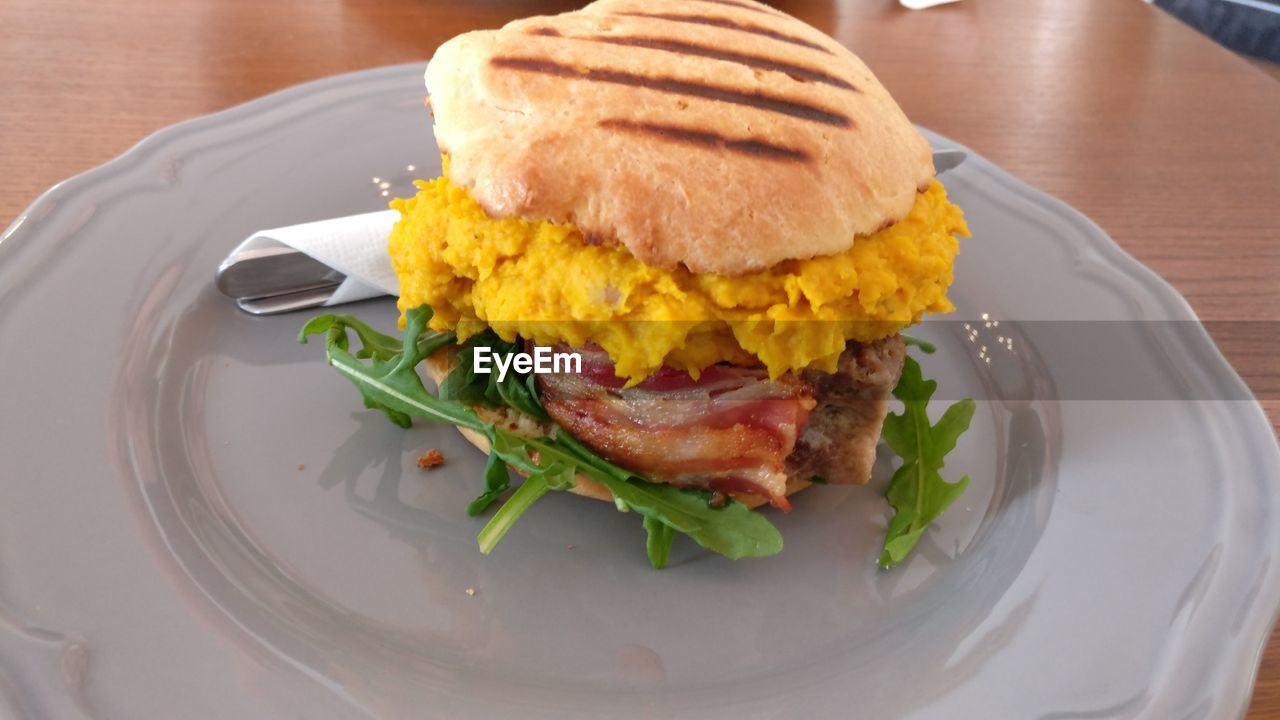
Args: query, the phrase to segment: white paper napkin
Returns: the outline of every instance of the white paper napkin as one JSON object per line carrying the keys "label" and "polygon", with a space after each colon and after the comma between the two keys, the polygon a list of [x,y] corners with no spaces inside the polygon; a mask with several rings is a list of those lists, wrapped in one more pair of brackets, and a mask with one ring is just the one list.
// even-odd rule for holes
{"label": "white paper napkin", "polygon": [[293,248],[344,274],[346,278],[323,305],[330,306],[386,295],[399,296],[399,283],[391,265],[387,250],[388,237],[400,214],[395,209],[330,219],[285,227],[259,231],[248,238],[236,249],[236,253],[266,249],[282,244]]}

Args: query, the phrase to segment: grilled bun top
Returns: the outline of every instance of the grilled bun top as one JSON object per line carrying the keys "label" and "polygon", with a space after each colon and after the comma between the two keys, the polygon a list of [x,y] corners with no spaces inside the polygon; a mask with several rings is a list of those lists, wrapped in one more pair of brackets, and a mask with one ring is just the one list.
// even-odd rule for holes
{"label": "grilled bun top", "polygon": [[425,72],[439,148],[447,155],[450,181],[468,189],[488,215],[575,224],[588,244],[621,243],[644,264],[668,269],[681,263],[695,272],[734,276],[761,270],[785,260],[831,254],[850,248],[857,235],[871,233],[904,217],[934,174],[929,145],[863,63],[835,40],[797,19],[753,0],[599,0],[577,12],[519,20],[495,31],[469,32],[440,46]]}

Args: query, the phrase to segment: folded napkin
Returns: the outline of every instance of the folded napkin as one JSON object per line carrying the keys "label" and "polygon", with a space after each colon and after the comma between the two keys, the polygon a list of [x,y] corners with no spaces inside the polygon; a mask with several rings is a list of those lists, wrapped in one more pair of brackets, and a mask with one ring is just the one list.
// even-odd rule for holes
{"label": "folded napkin", "polygon": [[292,248],[343,274],[345,278],[322,305],[329,306],[386,295],[399,296],[399,284],[390,262],[387,250],[388,237],[400,214],[395,209],[330,219],[256,232],[239,245],[228,260],[280,253],[281,246]]}

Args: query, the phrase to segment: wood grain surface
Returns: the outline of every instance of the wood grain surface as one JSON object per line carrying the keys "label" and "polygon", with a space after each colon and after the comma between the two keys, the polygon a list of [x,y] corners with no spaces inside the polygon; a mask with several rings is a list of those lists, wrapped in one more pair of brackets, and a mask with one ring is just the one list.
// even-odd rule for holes
{"label": "wood grain surface", "polygon": [[[1280,326],[1280,163],[1280,81],[1139,0],[969,0],[927,11],[907,12],[890,0],[780,0],[773,4],[831,33],[865,59],[913,120],[967,144],[1016,175],[1077,207],[1104,227],[1122,246],[1177,287],[1206,321],[1227,355],[1259,394],[1274,426],[1280,419],[1277,348]],[[427,59],[438,44],[461,31],[498,25],[518,16],[572,9],[573,1],[487,0],[471,3],[412,0],[0,0],[0,222],[6,223],[55,182],[108,160],[156,129],[307,80],[346,71]],[[1265,655],[1249,719],[1280,718],[1280,642]]]}

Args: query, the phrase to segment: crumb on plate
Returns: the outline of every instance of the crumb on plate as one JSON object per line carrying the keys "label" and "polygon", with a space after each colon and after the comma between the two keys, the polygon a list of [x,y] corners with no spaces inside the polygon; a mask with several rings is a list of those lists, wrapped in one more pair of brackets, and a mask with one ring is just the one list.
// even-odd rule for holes
{"label": "crumb on plate", "polygon": [[417,464],[419,468],[426,470],[433,469],[443,464],[445,459],[443,454],[439,449],[431,448],[418,459]]}

